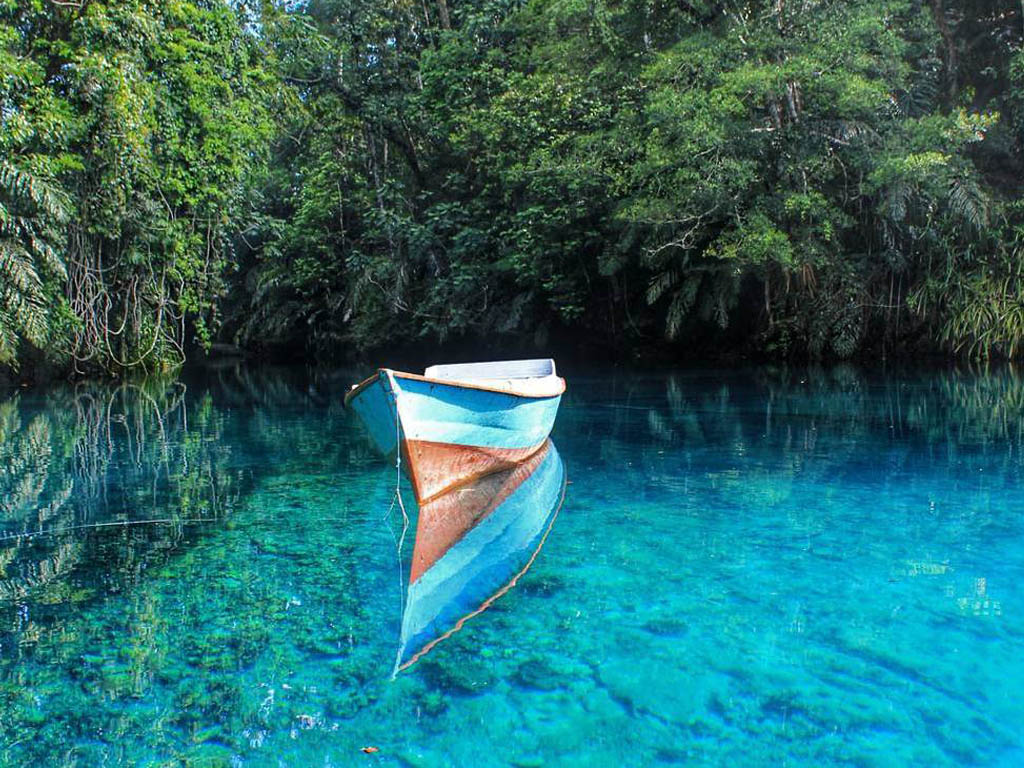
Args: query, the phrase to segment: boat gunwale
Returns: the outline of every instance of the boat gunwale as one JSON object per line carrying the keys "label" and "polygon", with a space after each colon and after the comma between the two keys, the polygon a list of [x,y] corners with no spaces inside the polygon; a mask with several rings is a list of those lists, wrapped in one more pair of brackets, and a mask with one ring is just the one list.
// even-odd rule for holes
{"label": "boat gunwale", "polygon": [[557,391],[546,393],[531,393],[517,392],[504,388],[496,387],[450,379],[442,379],[384,368],[379,368],[376,372],[351,388],[345,395],[343,404],[347,407],[352,399],[363,391],[384,375],[390,374],[393,378],[401,378],[433,384],[437,384],[460,389],[467,389],[498,393],[528,399],[542,399],[560,396],[566,391],[566,380],[561,377],[556,377],[560,385]]}
{"label": "boat gunwale", "polygon": [[344,406],[348,407],[351,400],[370,386],[381,377],[381,373],[386,369],[378,369],[375,373],[350,388],[344,397]]}

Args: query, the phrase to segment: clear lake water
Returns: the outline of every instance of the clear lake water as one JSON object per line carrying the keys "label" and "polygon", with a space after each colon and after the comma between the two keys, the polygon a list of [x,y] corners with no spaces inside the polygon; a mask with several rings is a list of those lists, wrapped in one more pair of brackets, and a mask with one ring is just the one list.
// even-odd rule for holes
{"label": "clear lake water", "polygon": [[[513,588],[408,669],[393,677],[410,542],[394,499],[396,470],[373,454],[360,426],[342,407],[343,391],[364,372],[227,367],[188,372],[179,380],[117,385],[87,383],[0,393],[0,766],[653,766],[1024,766],[1024,379],[1012,370],[895,372],[841,366],[568,375],[568,387],[552,437],[569,478],[564,502],[534,563]],[[402,494],[414,523],[416,511],[404,479]]]}

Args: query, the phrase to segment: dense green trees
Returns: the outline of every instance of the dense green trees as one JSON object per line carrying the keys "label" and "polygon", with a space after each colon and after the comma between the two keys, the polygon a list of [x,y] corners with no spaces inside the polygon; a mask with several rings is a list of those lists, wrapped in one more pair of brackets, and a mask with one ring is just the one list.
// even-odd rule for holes
{"label": "dense green trees", "polygon": [[268,109],[275,80],[262,68],[259,39],[245,29],[246,19],[224,2],[180,2],[54,3],[47,0],[0,2],[0,111],[3,163],[0,184],[4,260],[0,264],[5,313],[0,315],[0,355],[11,361],[17,338],[78,371],[156,367],[179,362],[192,339],[206,340],[216,315],[230,238],[241,228],[252,167],[261,163],[273,128]]}
{"label": "dense green trees", "polygon": [[579,337],[626,350],[725,347],[775,355],[849,356],[869,350],[948,350],[976,356],[1017,355],[1024,342],[1024,274],[1024,11],[1018,2],[918,0],[752,0],[670,3],[653,0],[320,0],[251,4],[220,0],[64,4],[0,2],[0,248],[0,360],[48,357],[109,370],[178,362],[187,347],[220,337],[253,348],[292,346],[313,354],[368,350],[396,342],[502,336],[518,344]]}

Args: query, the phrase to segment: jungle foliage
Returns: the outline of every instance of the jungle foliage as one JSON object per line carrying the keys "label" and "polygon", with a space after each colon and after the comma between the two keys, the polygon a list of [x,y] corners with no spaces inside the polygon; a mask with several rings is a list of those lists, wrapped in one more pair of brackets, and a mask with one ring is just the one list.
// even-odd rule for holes
{"label": "jungle foliage", "polygon": [[246,16],[226,3],[130,0],[113,3],[3,0],[0,13],[0,360],[11,363],[37,352],[79,372],[168,366],[180,362],[192,340],[206,341],[217,320],[226,270],[232,262],[230,243],[246,213],[253,168],[261,163],[275,127],[270,112],[276,81],[264,65],[259,38],[248,30]]}
{"label": "jungle foliage", "polygon": [[847,357],[868,351],[941,350],[979,357],[1019,355],[1024,349],[1024,9],[1019,0],[691,0],[520,0],[92,1],[1,0],[0,28],[0,362],[46,357],[83,370],[165,366],[218,339],[255,349],[294,349],[310,355],[367,352],[386,344],[485,338],[543,346],[553,338],[587,339],[619,353],[724,348],[776,356]]}

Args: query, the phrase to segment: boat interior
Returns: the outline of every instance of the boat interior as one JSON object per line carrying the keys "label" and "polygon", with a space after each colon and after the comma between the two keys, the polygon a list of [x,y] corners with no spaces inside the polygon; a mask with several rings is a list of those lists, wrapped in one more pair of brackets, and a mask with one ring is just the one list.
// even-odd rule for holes
{"label": "boat interior", "polygon": [[467,381],[541,378],[556,375],[554,359],[528,359],[524,360],[496,361],[473,363],[434,365],[426,368],[424,375],[429,378],[445,379]]}
{"label": "boat interior", "polygon": [[565,386],[557,375],[554,359],[529,359],[525,360],[497,361],[473,363],[434,365],[425,369],[424,376],[428,378],[499,388],[526,395],[543,395],[560,393]]}

